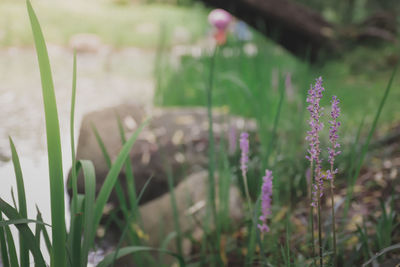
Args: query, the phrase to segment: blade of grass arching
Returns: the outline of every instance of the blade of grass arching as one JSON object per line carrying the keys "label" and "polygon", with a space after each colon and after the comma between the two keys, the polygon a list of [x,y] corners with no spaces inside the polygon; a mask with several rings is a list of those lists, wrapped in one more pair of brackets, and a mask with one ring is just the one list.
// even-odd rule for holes
{"label": "blade of grass arching", "polygon": [[[111,169],[112,163],[111,159],[103,141],[96,127],[92,124],[92,129],[95,135],[97,141],[103,154],[103,156],[109,169]],[[119,180],[117,180],[115,186],[115,191],[117,195],[118,200],[121,206],[121,209],[125,217],[127,218],[129,217],[128,212],[127,204],[121,185]]]}
{"label": "blade of grass arching", "polygon": [[[23,177],[19,159],[19,157],[12,139],[13,138],[9,137],[9,141],[11,149],[12,155],[12,161],[14,166],[14,170],[16,178],[17,189],[18,195],[18,204],[19,209],[18,209],[20,214],[23,218],[27,218],[27,210],[25,192]],[[20,248],[20,267],[29,266],[29,251],[26,246],[23,237],[19,234]]]}
{"label": "blade of grass arching", "polygon": [[[41,225],[46,225],[50,227],[52,226],[43,222],[31,219],[28,219],[20,217],[21,218],[16,219],[12,219],[4,221],[0,221],[0,227],[5,227],[11,225],[15,225],[24,224],[33,223]],[[12,208],[14,209],[13,206]]]}
{"label": "blade of grass arching", "polygon": [[81,258],[82,256],[81,265],[82,267],[87,266],[88,256],[91,246],[95,236],[96,229],[93,229],[94,212],[95,200],[96,182],[95,175],[95,170],[92,162],[84,160],[82,160],[78,162],[81,164],[84,176],[85,188],[84,213],[84,231]]}
{"label": "blade of grass arching", "polygon": [[[10,258],[10,266],[22,266],[18,264],[18,259],[16,251],[16,249],[14,241],[10,228],[7,226],[3,228],[5,228],[7,240],[8,251]],[[29,250],[28,251],[29,253]],[[28,258],[29,260],[29,257]]]}
{"label": "blade of grass arching", "polygon": [[166,237],[161,244],[160,248],[163,250],[166,250],[169,244],[173,239],[177,237],[177,233],[175,232],[170,232]]}
{"label": "blade of grass arching", "polygon": [[30,20],[38,58],[42,86],[43,100],[45,113],[48,156],[50,184],[52,229],[52,238],[53,250],[51,266],[65,267],[66,257],[65,248],[66,242],[66,235],[64,199],[64,194],[63,173],[59,123],[54,88],[49,60],[47,50],[42,32],[38,20],[29,0],[27,0],[27,8]]}
{"label": "blade of grass arching", "polygon": [[364,267],[368,265],[382,255],[393,250],[395,250],[400,249],[400,243],[393,245],[385,248],[381,250],[381,251],[377,253],[370,259],[361,266]]}
{"label": "blade of grass arching", "polygon": [[100,222],[104,207],[118,178],[118,176],[123,165],[127,158],[132,147],[143,128],[149,123],[149,119],[146,119],[139,127],[131,137],[130,137],[122,148],[118,156],[107,175],[99,193],[95,205],[93,225],[92,229],[95,230]]}
{"label": "blade of grass arching", "polygon": [[385,104],[391,88],[400,61],[395,67],[392,73],[385,91],[377,110],[375,117],[367,138],[363,146],[355,172],[353,177],[350,183],[350,186],[346,198],[346,202],[344,210],[344,218],[346,218],[353,193],[355,184],[358,177],[366,155],[368,150],[369,145],[372,138],[372,136],[375,131],[380,115]]}
{"label": "blade of grass arching", "polygon": [[[50,238],[46,228],[45,228],[44,224],[39,224],[40,228],[41,226],[41,231],[43,235],[44,239],[49,255],[51,255],[52,247],[50,240]],[[41,213],[38,207],[39,206],[36,206],[37,214],[37,219],[38,221],[43,223],[43,221]]]}
{"label": "blade of grass arching", "polygon": [[[136,188],[133,173],[133,169],[131,161],[129,157],[128,158],[125,164],[127,187],[128,197],[130,205],[130,211],[134,213],[135,209],[137,212],[138,217],[140,217],[140,213],[138,208],[137,210],[136,199],[137,198],[136,193]],[[121,139],[123,146],[126,142],[126,138],[124,128],[120,117],[118,113],[116,113],[118,126]],[[132,219],[135,220],[135,217]]]}
{"label": "blade of grass arching", "polygon": [[156,252],[169,254],[177,259],[179,263],[179,266],[183,267],[185,264],[184,259],[179,255],[170,251],[166,250],[157,249],[149,247],[139,246],[128,246],[130,247],[125,247],[120,249],[117,253],[113,252],[107,255],[97,266],[98,267],[106,267],[110,265],[115,257],[118,259],[125,256],[133,253],[142,252]]}
{"label": "blade of grass arching", "polygon": [[173,216],[175,231],[177,233],[176,242],[177,250],[179,255],[183,256],[182,249],[182,240],[181,229],[179,221],[179,216],[175,195],[174,185],[173,181],[172,172],[170,166],[168,166],[167,169],[167,173],[168,185],[170,194],[170,198],[173,214]]}
{"label": "blade of grass arching", "polygon": [[[1,261],[4,267],[9,267],[10,265],[7,247],[5,234],[4,229],[3,227],[0,227],[0,241],[1,257]],[[2,221],[3,220],[2,213],[0,210],[0,221]]]}
{"label": "blade of grass arching", "polygon": [[[46,265],[42,253],[41,255],[40,247],[37,247],[36,244],[35,238],[32,232],[26,223],[22,223],[24,224],[15,224],[15,225],[18,230],[22,235],[29,250],[31,250],[36,266],[45,267]],[[10,220],[26,219],[22,218],[17,210],[11,206],[2,199],[0,197],[0,211],[6,215]]]}
{"label": "blade of grass arching", "polygon": [[[114,258],[111,266],[114,266],[115,262],[117,258],[116,257],[118,254],[118,252],[127,233],[130,226],[129,224],[126,224],[120,238],[118,243],[114,251],[115,251]],[[139,203],[146,189],[153,177],[152,175],[146,182],[141,190],[137,199],[137,203],[138,203]],[[130,216],[133,216],[132,212]]]}

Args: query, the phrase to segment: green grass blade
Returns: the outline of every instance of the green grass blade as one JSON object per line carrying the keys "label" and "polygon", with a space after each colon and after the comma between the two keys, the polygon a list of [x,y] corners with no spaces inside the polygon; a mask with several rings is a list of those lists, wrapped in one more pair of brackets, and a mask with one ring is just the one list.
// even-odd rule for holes
{"label": "green grass blade", "polygon": [[76,56],[76,51],[74,51],[73,60],[72,87],[71,101],[70,116],[70,133],[71,155],[72,162],[71,177],[72,191],[71,212],[70,233],[68,237],[68,243],[69,249],[71,253],[71,261],[72,266],[79,266],[81,258],[81,244],[82,218],[81,214],[78,214],[78,202],[77,175],[75,148],[74,128],[75,114],[76,92],[76,75],[77,71]]}
{"label": "green grass blade", "polygon": [[95,178],[95,169],[93,165],[90,161],[83,160],[79,162],[82,166],[83,174],[84,172],[85,190],[84,213],[84,234],[82,246],[82,254],[81,266],[87,266],[89,250],[94,241],[96,228],[93,229],[94,212],[95,202],[96,179]]}
{"label": "green grass blade", "polygon": [[[35,234],[36,244],[39,248],[40,247],[41,231],[41,226],[40,224],[36,224],[35,227]],[[39,215],[40,214],[37,214],[36,219],[37,221],[41,221]]]}
{"label": "green grass blade", "polygon": [[[18,259],[15,246],[14,240],[11,232],[9,227],[7,225],[5,228],[7,240],[8,247],[8,251],[10,258],[10,266],[22,266],[18,264]],[[29,249],[28,252],[29,254]],[[29,256],[28,259],[29,260]],[[27,262],[29,263],[29,261]]]}
{"label": "green grass blade", "polygon": [[246,266],[252,266],[252,265],[254,258],[254,254],[256,249],[257,235],[259,232],[257,227],[258,221],[258,216],[260,208],[261,200],[261,194],[260,194],[255,204],[253,212],[253,215],[251,219],[251,224],[249,234],[249,241],[247,249],[248,249],[248,252],[246,256],[246,260],[245,262]]}
{"label": "green grass blade", "polygon": [[177,250],[179,255],[183,255],[182,250],[182,238],[181,229],[179,221],[179,216],[175,195],[175,190],[173,182],[172,172],[170,168],[168,168],[167,179],[168,177],[168,184],[170,195],[170,199],[173,212],[174,223],[175,231],[177,234],[176,238],[176,242]]}
{"label": "green grass blade", "polygon": [[[18,194],[18,204],[19,209],[18,209],[20,214],[23,218],[27,218],[27,211],[25,190],[22,172],[20,164],[19,157],[12,139],[10,136],[9,139],[12,155],[12,160],[16,177],[17,190]],[[23,237],[19,234],[20,246],[20,263],[22,267],[29,266],[29,251],[26,246]]]}
{"label": "green grass blade", "polygon": [[[128,224],[126,224],[123,231],[122,232],[120,239],[114,251],[115,252],[113,261],[112,262],[112,266],[114,266],[116,259],[116,257],[124,239],[130,227],[130,225]],[[153,177],[152,175],[146,182],[141,190],[137,199],[137,203],[139,203],[146,189]],[[130,215],[130,216],[134,216],[132,212]]]}
{"label": "green grass blade", "polygon": [[[119,202],[121,207],[120,207],[126,219],[129,217],[127,205],[127,203],[119,180],[117,180],[115,186],[115,191]],[[110,170],[112,166],[112,162],[108,152],[102,139],[96,127],[92,124],[91,126],[101,150],[104,157],[107,165]]]}
{"label": "green grass blade", "polygon": [[[268,145],[265,158],[265,161],[268,165],[270,155],[272,151],[274,143],[275,144],[276,144],[275,139],[276,141],[277,131],[278,125],[281,113],[282,106],[284,98],[285,93],[285,89],[283,85],[281,85],[280,94],[277,110],[274,118],[274,122],[272,131],[270,136],[270,140]],[[270,166],[265,166],[268,167]]]}
{"label": "green grass blade", "polygon": [[148,124],[149,120],[148,119],[144,122],[143,122],[122,148],[116,160],[112,166],[107,176],[106,177],[102,187],[98,195],[95,206],[94,214],[93,227],[93,231],[96,229],[100,221],[103,211],[105,205],[118,178],[118,176],[123,165],[128,156],[131,149],[133,145],[143,128]]}
{"label": "green grass blade", "polygon": [[369,132],[368,135],[367,139],[363,145],[359,161],[353,177],[349,188],[346,200],[346,203],[344,211],[344,218],[346,217],[350,202],[351,201],[354,189],[354,186],[361,170],[364,160],[365,159],[372,136],[375,131],[380,115],[385,104],[391,88],[398,66],[400,63],[398,63],[394,69],[392,73],[387,86],[376,113],[375,116],[373,123]]}
{"label": "green grass blade", "polygon": [[66,253],[65,249],[66,241],[66,236],[64,198],[64,189],[60,132],[54,87],[52,77],[48,54],[43,35],[38,20],[29,0],[27,0],[27,8],[31,24],[34,39],[38,58],[42,86],[43,100],[45,113],[48,156],[50,184],[51,209],[52,225],[53,229],[52,234],[52,241],[53,247],[51,261],[51,266],[66,267]]}
{"label": "green grass blade", "polygon": [[[81,249],[82,229],[83,219],[82,214],[79,213],[79,209],[77,209],[75,215],[70,215],[75,217],[71,220],[72,225],[70,226],[69,239],[70,246],[68,247],[70,255],[69,256],[69,261],[71,266],[80,266],[81,260]],[[79,205],[78,202],[77,205]]]}
{"label": "green grass blade", "polygon": [[96,139],[102,152],[104,158],[108,167],[111,168],[112,162],[108,152],[96,127],[94,124],[91,124],[92,129]]}
{"label": "green grass blade", "polygon": [[[137,196],[136,195],[136,188],[133,173],[133,169],[131,161],[129,157],[128,157],[125,164],[127,187],[128,196],[130,204],[130,208],[131,212],[133,212],[137,210],[137,214],[139,218],[140,216],[139,209],[137,208],[136,201]],[[117,117],[117,121],[120,135],[122,143],[122,145],[126,143],[126,138],[124,129],[122,123],[121,119],[118,113],[116,115]]]}
{"label": "green grass blade", "polygon": [[[8,267],[10,266],[8,254],[6,241],[4,229],[3,227],[0,227],[0,241],[1,257],[2,263],[4,267]],[[0,218],[1,222],[3,220],[2,216],[2,212],[0,212]]]}
{"label": "green grass blade", "polygon": [[[179,255],[170,251],[166,250],[156,249],[148,247],[138,246],[128,246],[130,247],[125,247],[120,249],[117,253],[115,252],[109,254],[96,266],[99,267],[106,267],[110,265],[115,257],[118,259],[125,256],[133,253],[142,252],[156,252],[165,253],[170,255],[176,258],[179,262],[179,266],[185,266],[185,263],[183,258]],[[116,256],[114,255],[117,254]]]}
{"label": "green grass blade", "polygon": [[74,52],[73,63],[73,67],[72,90],[71,102],[70,117],[70,136],[71,148],[72,168],[71,172],[72,182],[72,189],[73,193],[72,202],[72,214],[75,214],[77,211],[77,199],[76,199],[78,195],[77,184],[77,180],[75,164],[76,164],[75,149],[74,126],[75,111],[76,93],[76,58],[76,52]]}
{"label": "green grass blade", "polygon": [[[25,241],[27,246],[31,251],[33,255],[34,259],[36,265],[40,267],[45,267],[46,265],[42,253],[41,255],[40,247],[36,247],[36,241],[34,236],[30,229],[26,223],[22,224],[15,224],[18,230],[22,235]],[[22,219],[18,211],[7,203],[2,199],[0,197],[0,211],[4,213],[10,220],[15,220]]]}
{"label": "green grass blade", "polygon": [[19,218],[17,219],[13,219],[5,221],[0,221],[0,227],[3,227],[11,225],[26,224],[30,223],[34,223],[44,225],[46,225],[50,227],[52,226],[41,221],[30,219],[23,218]]}
{"label": "green grass blade", "polygon": [[11,188],[11,195],[13,204],[15,209],[18,209],[18,207],[16,203],[14,191],[12,187]]}
{"label": "green grass blade", "polygon": [[[36,224],[39,225],[41,227],[41,231],[43,235],[46,246],[48,250],[49,255],[51,255],[52,249],[52,247],[48,232],[47,231],[47,230],[43,224]],[[43,223],[43,219],[40,211],[38,207],[36,205],[37,215],[37,219],[38,221]]]}

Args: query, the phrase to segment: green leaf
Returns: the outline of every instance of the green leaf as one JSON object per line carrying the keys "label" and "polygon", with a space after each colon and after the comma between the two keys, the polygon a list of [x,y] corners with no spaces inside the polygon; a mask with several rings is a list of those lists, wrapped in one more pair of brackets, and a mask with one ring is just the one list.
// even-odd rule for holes
{"label": "green leaf", "polygon": [[66,253],[65,249],[66,241],[66,236],[64,198],[64,188],[61,147],[59,123],[53,82],[50,64],[46,46],[41,28],[35,13],[29,1],[27,0],[27,8],[29,16],[36,48],[41,78],[43,99],[45,113],[48,156],[50,184],[51,210],[52,225],[53,229],[52,234],[52,240],[53,248],[51,258],[51,266],[66,267]]}
{"label": "green leaf", "polygon": [[360,159],[357,166],[353,177],[346,197],[346,201],[344,211],[344,217],[347,217],[347,214],[354,190],[354,186],[358,177],[365,159],[373,133],[374,133],[381,113],[385,104],[394,80],[400,61],[399,61],[393,70],[383,96],[381,100],[378,108],[376,112],[374,120],[369,132],[367,139],[364,144],[360,155]]}
{"label": "green leaf", "polygon": [[[118,200],[120,204],[120,207],[126,219],[129,217],[127,205],[125,197],[119,180],[118,179],[115,185],[115,191],[117,195]],[[111,169],[112,163],[111,159],[103,141],[96,127],[92,123],[92,129],[95,135],[97,141],[99,145],[104,157],[108,167]]]}
{"label": "green leaf", "polygon": [[[26,197],[23,178],[22,172],[20,164],[19,157],[12,139],[10,136],[9,139],[12,155],[12,162],[13,162],[16,179],[17,189],[18,195],[19,213],[23,218],[27,218],[27,214]],[[29,251],[26,246],[24,240],[21,235],[19,235],[20,245],[20,262],[22,267],[29,267]]]}
{"label": "green leaf", "polygon": [[25,224],[32,223],[40,224],[49,226],[50,227],[52,226],[41,221],[30,219],[22,218],[18,218],[20,219],[13,219],[5,221],[0,221],[0,227],[3,227],[11,225]]}
{"label": "green leaf", "polygon": [[[20,266],[18,263],[18,259],[15,246],[14,240],[11,232],[9,227],[7,225],[5,228],[7,240],[9,256],[10,256],[10,266]],[[28,259],[28,264],[29,262],[29,256]],[[28,256],[29,254],[29,249],[28,251]]]}
{"label": "green leaf", "polygon": [[[49,255],[51,255],[52,247],[49,236],[44,224],[37,224],[37,226],[40,226],[41,230],[41,231],[43,234],[44,239],[46,246],[48,250]],[[43,219],[41,215],[41,213],[38,207],[36,205],[37,215],[37,219],[38,221],[43,223]]]}
{"label": "green leaf", "polygon": [[[40,247],[36,247],[36,241],[34,236],[30,229],[26,223],[22,224],[15,224],[15,225],[19,232],[23,237],[27,246],[31,251],[33,255],[34,259],[36,265],[40,267],[45,267],[46,265],[42,253],[41,255]],[[17,210],[11,206],[2,199],[0,197],[0,211],[4,213],[10,220],[14,220],[23,219]]]}
{"label": "green leaf", "polygon": [[[7,246],[5,236],[4,228],[2,227],[0,227],[0,243],[1,255],[2,263],[4,267],[9,267],[10,265],[8,255]],[[0,212],[0,220],[2,220],[2,212]]]}
{"label": "green leaf", "polygon": [[95,206],[93,225],[93,230],[94,232],[100,222],[102,215],[104,207],[118,178],[118,176],[123,165],[128,156],[131,149],[137,138],[144,127],[149,123],[149,119],[146,119],[135,132],[128,140],[122,148],[116,160],[112,166],[107,176],[106,177],[102,187],[98,195]]}
{"label": "green leaf", "polygon": [[[125,224],[124,230],[123,230],[119,241],[114,251],[115,252],[114,257],[112,262],[112,266],[114,266],[116,259],[116,257],[123,241],[130,227],[130,224]],[[152,175],[146,182],[142,188],[137,199],[136,205],[138,205],[146,189],[153,177]],[[135,215],[132,213],[129,215],[132,217]],[[129,219],[128,221],[130,221]]]}
{"label": "green leaf", "polygon": [[97,266],[98,267],[106,267],[110,265],[115,257],[117,258],[118,259],[125,256],[133,253],[142,252],[156,252],[165,253],[170,255],[176,258],[179,262],[179,266],[185,266],[185,263],[182,257],[177,254],[167,250],[156,249],[148,247],[138,246],[131,246],[122,248],[116,253],[117,255],[115,256],[115,252],[113,252],[107,255]]}
{"label": "green leaf", "polygon": [[[128,157],[125,164],[125,170],[127,185],[128,198],[130,203],[130,210],[132,213],[136,213],[133,211],[137,211],[138,218],[140,218],[140,213],[138,208],[136,204],[136,188],[133,173],[133,169],[131,161],[129,157]],[[118,126],[121,139],[123,146],[126,142],[125,132],[124,130],[121,119],[118,113],[116,113]],[[135,217],[132,219],[135,220]]]}
{"label": "green leaf", "polygon": [[95,236],[96,228],[93,229],[94,225],[93,224],[94,219],[95,197],[96,183],[95,174],[95,170],[91,161],[82,160],[78,162],[81,164],[84,175],[85,187],[84,215],[84,234],[82,248],[82,254],[81,266],[87,266],[87,262],[88,258],[89,250],[93,244]]}

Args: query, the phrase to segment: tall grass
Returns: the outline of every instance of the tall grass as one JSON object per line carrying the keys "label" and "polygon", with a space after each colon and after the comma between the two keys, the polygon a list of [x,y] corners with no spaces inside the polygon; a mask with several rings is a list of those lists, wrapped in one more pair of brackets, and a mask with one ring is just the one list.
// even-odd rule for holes
{"label": "tall grass", "polygon": [[[70,121],[72,164],[72,184],[73,192],[71,210],[71,225],[68,232],[65,225],[64,194],[64,188],[59,124],[50,64],[44,38],[37,18],[31,4],[27,1],[27,8],[31,24],[38,57],[46,122],[46,130],[48,149],[52,223],[49,225],[43,222],[40,212],[37,210],[37,220],[32,220],[27,218],[26,196],[21,168],[18,155],[11,137],[10,143],[17,184],[17,189],[19,208],[10,205],[0,198],[0,235],[1,257],[4,266],[30,266],[29,251],[32,253],[35,266],[47,266],[40,245],[41,236],[43,236],[50,258],[50,266],[87,266],[89,251],[93,249],[96,232],[100,222],[104,207],[116,182],[122,167],[126,164],[129,152],[142,130],[148,124],[149,119],[145,120],[130,137],[124,140],[124,144],[115,161],[111,164],[110,170],[96,198],[95,192],[96,184],[94,165],[89,161],[83,160],[76,161],[74,145],[74,116],[76,89],[76,56],[74,54],[72,95]],[[103,259],[98,266],[106,266],[110,263],[110,259],[114,260],[128,254],[147,251],[159,250],[141,246],[136,247],[132,246],[120,249],[117,253],[109,255]],[[8,226],[13,225],[18,229],[20,241],[20,261],[18,262],[14,239]],[[77,175],[79,171],[83,172],[85,191],[84,195],[77,194]],[[137,203],[134,195],[130,197],[133,215],[137,212]],[[183,261],[181,257],[169,251],[163,250],[159,252],[171,254],[176,257],[182,265]],[[35,233],[28,227],[28,223],[36,223]],[[52,231],[50,239],[46,227],[50,226]],[[5,215],[9,220],[4,220],[1,214]]]}
{"label": "tall grass", "polygon": [[[254,196],[259,196],[260,186],[261,170],[266,167],[272,168],[280,179],[274,179],[274,204],[282,210],[282,206],[298,207],[299,200],[303,202],[309,191],[307,187],[306,175],[307,165],[305,160],[299,160],[304,154],[305,116],[307,88],[314,73],[323,71],[330,68],[315,69],[309,65],[292,60],[282,53],[273,53],[275,48],[265,44],[256,37],[254,41],[259,50],[255,57],[245,55],[239,44],[232,39],[224,46],[220,47],[217,56],[204,53],[200,57],[188,55],[182,56],[179,68],[167,67],[162,73],[165,77],[158,79],[156,104],[167,106],[188,106],[197,105],[204,106],[209,110],[216,107],[225,107],[232,113],[255,119],[258,129],[255,136],[258,146],[252,148],[254,158],[249,171],[250,192]],[[250,265],[260,261],[290,266],[296,263],[313,264],[315,253],[312,253],[314,242],[307,239],[307,248],[294,254],[292,250],[293,245],[288,237],[294,235],[288,224],[286,228],[286,243],[282,248],[271,245],[272,240],[278,236],[278,229],[272,233],[268,244],[264,244],[256,227],[259,210],[259,199],[254,205],[255,211],[252,218],[246,218],[247,233],[243,247],[245,251],[245,264]],[[347,157],[339,158],[339,166],[346,166],[350,169],[340,171],[350,173],[351,180],[342,180],[342,175],[338,174],[338,183],[342,185],[347,182],[347,192],[345,208],[350,203],[356,178],[363,164],[368,145],[377,126],[378,119],[381,117],[396,70],[394,70],[382,98],[374,92],[362,95],[375,104],[374,109],[376,114],[366,141],[359,152],[363,123],[360,125],[355,142],[347,142],[341,145]],[[318,249],[320,255],[318,265],[326,265],[327,258],[332,263],[334,257],[332,252],[327,249],[331,247],[326,237],[324,210],[321,210],[318,225],[319,244]],[[365,120],[359,115],[365,106],[356,103],[355,98],[342,96],[344,116],[340,118],[343,125],[353,125],[355,121]],[[298,86],[294,93],[294,98],[287,99],[282,74],[278,75],[278,84],[275,88],[271,73],[278,72],[292,71],[294,85]],[[343,234],[339,229],[338,250],[339,264],[353,264],[343,262],[344,253]],[[237,156],[228,157],[228,163],[233,173],[239,176]],[[340,86],[339,82],[333,83],[331,79],[326,85],[328,95],[333,94],[343,95],[339,88],[332,88],[331,83]],[[227,172],[222,165],[217,165],[215,170],[211,162],[212,169],[218,177]],[[348,126],[347,132],[342,132],[344,141],[357,129]],[[220,152],[208,159],[217,162],[227,156]],[[356,87],[353,91],[346,89],[346,95],[360,94],[361,88]],[[209,91],[210,76],[213,83],[213,95]],[[210,141],[210,152],[218,148]],[[214,236],[223,234],[217,226]],[[304,256],[312,261],[301,261],[300,256]],[[286,259],[273,258],[278,253]],[[260,252],[261,247],[268,247],[264,253]],[[289,209],[288,218],[295,212]],[[217,64],[217,69],[213,66],[214,59]],[[243,187],[239,179],[238,186]],[[393,101],[388,105],[393,108]],[[382,228],[376,232],[383,233]],[[389,113],[387,108],[384,114]],[[293,218],[288,223],[293,223]],[[325,105],[324,99],[321,105]],[[313,229],[310,234],[314,235]],[[159,70],[157,75],[161,75]],[[221,146],[220,151],[224,151]]]}

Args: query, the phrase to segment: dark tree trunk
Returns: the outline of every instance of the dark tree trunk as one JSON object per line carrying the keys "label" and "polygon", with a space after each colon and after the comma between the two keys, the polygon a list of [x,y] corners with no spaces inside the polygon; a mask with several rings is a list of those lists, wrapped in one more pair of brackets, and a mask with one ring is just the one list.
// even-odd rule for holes
{"label": "dark tree trunk", "polygon": [[[268,37],[271,38],[298,57],[314,61],[321,56],[327,56],[331,57],[340,54],[343,44],[361,40],[367,40],[363,37],[370,37],[387,41],[395,41],[394,33],[378,27],[364,27],[365,24],[355,25],[351,25],[347,27],[339,27],[328,22],[317,12],[307,7],[289,0],[199,0],[209,5],[224,9],[228,11],[238,18],[244,21]],[[389,14],[387,19],[396,25],[396,23]]]}
{"label": "dark tree trunk", "polygon": [[335,51],[338,49],[338,44],[334,38],[334,29],[333,25],[326,21],[322,16],[306,7],[287,0],[201,0],[207,4],[224,9],[230,12],[238,18],[246,22],[267,36],[273,39],[295,55],[302,58],[308,58],[311,60],[315,60],[320,52]]}

